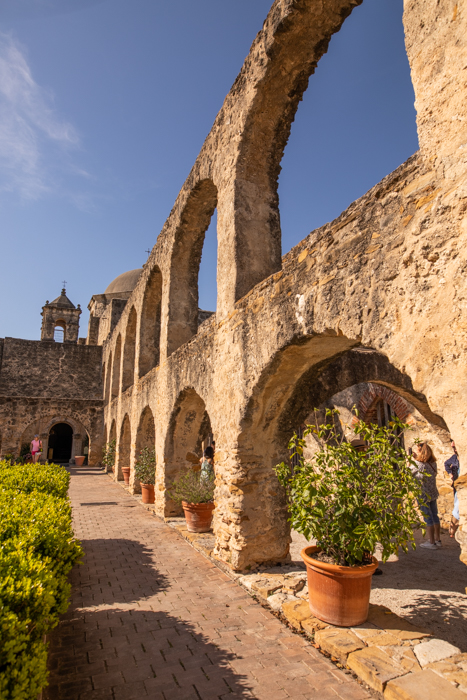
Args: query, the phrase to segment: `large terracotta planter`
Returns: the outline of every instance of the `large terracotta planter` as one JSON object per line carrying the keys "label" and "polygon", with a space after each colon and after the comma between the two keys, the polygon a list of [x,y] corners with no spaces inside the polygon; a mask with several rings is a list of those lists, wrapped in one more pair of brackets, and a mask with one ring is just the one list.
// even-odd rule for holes
{"label": "large terracotta planter", "polygon": [[315,546],[309,546],[300,551],[307,568],[307,573],[310,609],[314,616],[321,620],[333,625],[345,627],[356,626],[365,622],[368,616],[369,604],[372,576],[378,565],[377,559],[372,556],[372,563],[364,566],[347,567],[324,563],[312,558],[311,554],[321,550]]}
{"label": "large terracotta planter", "polygon": [[155,504],[155,489],[153,484],[141,484],[142,499],[142,503],[147,504]]}
{"label": "large terracotta planter", "polygon": [[211,528],[213,513],[215,507],[214,503],[204,503],[194,504],[183,501],[182,504],[184,511],[186,520],[187,528],[189,532],[199,533],[208,532]]}
{"label": "large terracotta planter", "polygon": [[125,485],[129,485],[130,477],[130,467],[122,467],[122,472]]}
{"label": "large terracotta planter", "polygon": [[85,456],[76,456],[74,457],[75,461],[75,465],[78,466],[83,466],[85,460]]}

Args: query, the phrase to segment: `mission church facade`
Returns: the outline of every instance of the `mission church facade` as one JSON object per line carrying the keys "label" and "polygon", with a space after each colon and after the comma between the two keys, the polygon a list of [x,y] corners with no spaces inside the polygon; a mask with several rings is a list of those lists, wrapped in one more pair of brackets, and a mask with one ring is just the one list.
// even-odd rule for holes
{"label": "mission church facade", "polygon": [[[44,308],[41,341],[6,338],[0,342],[0,414],[1,454],[17,453],[35,432],[42,436],[45,458],[67,447],[71,458],[89,445],[89,464],[99,464],[104,443],[116,439],[115,479],[122,479],[122,467],[131,466],[130,489],[139,491],[133,465],[142,446],[156,447],[156,513],[163,518],[179,513],[168,492],[173,479],[213,434],[216,440],[215,557],[235,570],[288,558],[290,535],[284,499],[272,466],[288,456],[287,443],[292,433],[308,421],[315,407],[338,406],[351,434],[351,407],[355,402],[364,418],[385,423],[395,414],[414,428],[404,436],[407,448],[417,435],[431,442],[440,464],[449,453],[449,436],[455,438],[463,466],[467,461],[467,375],[466,371],[467,315],[467,8],[454,0],[404,0],[404,28],[414,90],[420,150],[353,204],[335,220],[314,231],[283,257],[277,187],[281,159],[298,105],[323,52],[359,0],[275,0],[269,13],[143,268],[122,274],[91,301],[87,339],[78,339],[79,309],[63,294]],[[216,313],[200,312],[198,305],[198,274],[205,232],[217,207],[218,296]],[[467,564],[467,476],[458,481],[462,523],[457,534]],[[453,492],[443,491],[447,514]]]}

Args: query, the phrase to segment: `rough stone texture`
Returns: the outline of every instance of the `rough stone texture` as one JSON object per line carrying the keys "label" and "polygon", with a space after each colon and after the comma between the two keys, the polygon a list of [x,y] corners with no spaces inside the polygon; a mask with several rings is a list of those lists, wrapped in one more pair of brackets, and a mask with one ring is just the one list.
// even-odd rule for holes
{"label": "rough stone texture", "polygon": [[451,683],[455,684],[461,690],[465,693],[467,693],[467,654],[459,654],[437,662],[428,664],[427,668],[432,670],[439,675],[443,677]]}
{"label": "rough stone texture", "polygon": [[426,666],[431,663],[443,660],[460,653],[460,649],[443,640],[437,639],[433,639],[415,646],[414,652],[419,662],[422,667]]}
{"label": "rough stone texture", "polygon": [[57,423],[66,422],[73,428],[72,456],[81,454],[84,437],[89,436],[89,462],[93,464],[101,460],[103,435],[103,395],[101,361],[102,347],[87,347],[80,345],[42,341],[29,341],[10,338],[4,338],[0,365],[0,454],[18,455],[22,444],[30,442],[36,432],[43,441],[43,460],[47,455],[47,443],[50,429]]}
{"label": "rough stone texture", "polygon": [[376,647],[366,647],[358,651],[352,653],[348,656],[347,663],[350,668],[373,689],[381,693],[383,692],[387,682],[406,673],[407,671],[382,650]]}
{"label": "rough stone texture", "polygon": [[444,679],[437,676],[430,670],[424,670],[416,673],[411,673],[397,679],[389,681],[384,692],[384,700],[461,700],[465,699],[465,695]]}
{"label": "rough stone texture", "polygon": [[[277,185],[281,158],[300,99],[331,38],[360,0],[275,0],[187,178],[132,292],[124,298],[95,299],[88,343],[102,343],[105,381],[103,440],[117,439],[116,479],[121,477],[121,466],[134,466],[138,449],[152,443],[157,448],[156,511],[166,518],[180,513],[168,494],[174,476],[191,463],[186,454],[198,454],[213,434],[216,441],[215,556],[237,572],[260,563],[288,561],[290,536],[283,496],[272,467],[288,454],[286,446],[291,434],[317,405],[354,385],[368,383],[388,389],[415,408],[433,432],[454,435],[463,465],[467,464],[466,347],[467,191],[466,120],[467,9],[455,0],[406,0],[404,10],[406,41],[416,99],[420,150],[353,204],[334,221],[313,232],[281,259],[279,207]],[[199,324],[197,280],[204,236],[216,206],[218,226],[218,300],[216,314]],[[458,537],[466,553],[467,503],[461,490],[461,525]],[[139,485],[132,474],[131,489],[138,492]]]}
{"label": "rough stone texture", "polygon": [[311,613],[308,601],[298,600],[293,600],[284,602],[281,609],[284,616],[293,628],[299,630],[302,628],[302,622],[311,617]]}
{"label": "rough stone texture", "polygon": [[352,631],[333,628],[329,628],[316,631],[315,638],[316,643],[325,651],[345,665],[347,660],[347,656],[351,653],[364,648],[364,644],[361,641]]}

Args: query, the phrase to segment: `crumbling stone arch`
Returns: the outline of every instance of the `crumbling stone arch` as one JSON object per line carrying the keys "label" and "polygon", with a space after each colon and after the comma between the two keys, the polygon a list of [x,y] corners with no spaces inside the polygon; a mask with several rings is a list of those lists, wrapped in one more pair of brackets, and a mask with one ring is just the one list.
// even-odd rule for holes
{"label": "crumbling stone arch", "polygon": [[182,512],[181,508],[172,501],[167,491],[170,487],[175,477],[188,468],[199,468],[199,460],[202,456],[203,444],[207,445],[208,439],[212,432],[211,422],[205,402],[193,387],[188,387],[180,393],[175,403],[169,423],[165,444],[165,459],[164,480],[161,486],[159,495],[160,505],[165,515],[176,515]]}
{"label": "crumbling stone arch", "polygon": [[113,364],[113,369],[111,389],[111,400],[119,395],[120,387],[121,365],[122,343],[122,338],[119,332],[116,343],[115,348]]}
{"label": "crumbling stone arch", "polygon": [[199,181],[191,190],[180,218],[180,222],[174,236],[174,240],[170,264],[170,274],[168,296],[167,339],[167,357],[197,333],[198,325],[198,276],[205,233],[208,227],[217,204],[217,189],[211,179],[204,179]]}
{"label": "crumbling stone arch", "polygon": [[137,321],[137,315],[135,307],[132,305],[128,318],[125,335],[122,364],[122,392],[126,391],[129,387],[133,385],[135,368],[136,333]]}
{"label": "crumbling stone arch", "polygon": [[160,363],[161,317],[162,289],[162,275],[158,266],[154,266],[148,279],[144,293],[140,317],[139,342],[139,367],[138,371],[140,379],[152,369]]}
{"label": "crumbling stone arch", "polygon": [[[154,416],[150,407],[146,406],[142,412],[140,417],[136,434],[134,462],[136,462],[142,449],[147,447],[155,449],[156,441],[156,432]],[[141,493],[141,488],[139,480],[135,477],[134,470],[134,463],[131,465],[130,480],[130,490],[134,493]]]}
{"label": "crumbling stone arch", "polygon": [[115,476],[116,480],[123,480],[123,476],[122,467],[130,467],[131,453],[131,425],[128,413],[126,413],[122,422],[117,446],[116,447],[116,459]]}

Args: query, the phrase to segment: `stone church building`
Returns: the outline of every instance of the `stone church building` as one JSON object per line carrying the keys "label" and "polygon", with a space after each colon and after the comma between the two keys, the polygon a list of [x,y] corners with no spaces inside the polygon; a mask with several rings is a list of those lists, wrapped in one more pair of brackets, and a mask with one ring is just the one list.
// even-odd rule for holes
{"label": "stone church building", "polygon": [[[100,463],[103,444],[115,438],[117,449],[114,479],[122,479],[122,467],[131,466],[131,490],[140,489],[132,467],[143,446],[156,446],[156,512],[163,518],[178,512],[168,493],[173,478],[213,435],[216,441],[215,557],[234,569],[288,558],[290,537],[285,504],[272,467],[287,456],[287,440],[308,420],[315,407],[338,406],[351,434],[351,407],[357,404],[361,417],[384,424],[395,414],[413,427],[404,437],[406,448],[417,435],[429,441],[440,464],[441,503],[448,517],[453,495],[442,475],[442,462],[450,454],[449,437],[455,438],[463,467],[467,459],[467,275],[467,6],[454,0],[404,0],[405,41],[415,93],[420,150],[350,206],[337,219],[314,231],[283,257],[277,187],[281,159],[300,100],[331,38],[361,0],[275,0],[184,184],[143,268],[123,273],[89,303],[90,317],[87,338],[78,338],[79,309],[63,294],[43,307],[41,341],[6,338],[0,341],[0,416],[1,454],[17,454],[36,432],[42,436],[45,456],[70,458],[88,448],[90,465]],[[198,274],[205,232],[217,208],[218,298],[215,314],[198,309]],[[467,564],[467,475],[458,480],[462,523],[457,535]]]}

